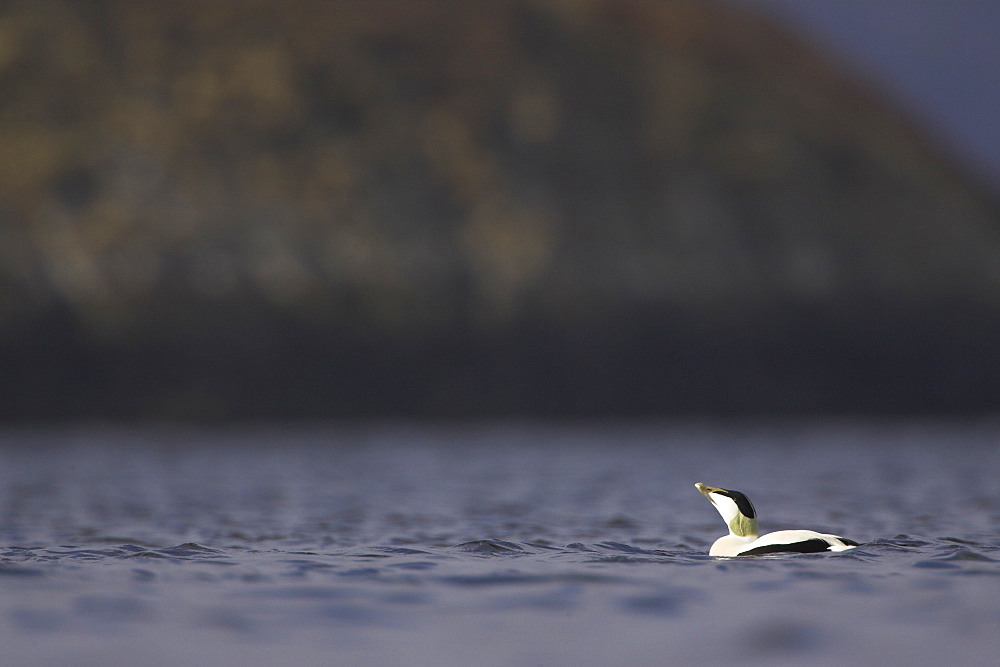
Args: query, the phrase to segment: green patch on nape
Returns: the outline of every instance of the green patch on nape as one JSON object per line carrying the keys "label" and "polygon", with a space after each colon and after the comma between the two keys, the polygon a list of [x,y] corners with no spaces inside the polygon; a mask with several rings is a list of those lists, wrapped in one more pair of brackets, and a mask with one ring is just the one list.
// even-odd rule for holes
{"label": "green patch on nape", "polygon": [[742,537],[756,537],[758,534],[758,523],[756,518],[750,518],[740,513],[729,522],[730,531],[735,535]]}

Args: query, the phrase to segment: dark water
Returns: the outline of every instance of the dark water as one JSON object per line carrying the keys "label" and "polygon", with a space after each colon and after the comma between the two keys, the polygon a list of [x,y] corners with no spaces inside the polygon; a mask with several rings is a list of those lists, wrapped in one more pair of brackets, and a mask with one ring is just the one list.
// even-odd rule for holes
{"label": "dark water", "polygon": [[[510,426],[189,431],[92,429],[79,431],[7,430],[0,436],[0,663],[21,665],[214,664],[502,665],[715,664],[995,664],[1000,639],[1000,426],[909,423],[758,426]],[[745,491],[756,504],[763,530],[808,528],[850,536],[864,546],[841,554],[810,554],[724,560],[705,555],[725,525],[693,485],[696,481]]]}

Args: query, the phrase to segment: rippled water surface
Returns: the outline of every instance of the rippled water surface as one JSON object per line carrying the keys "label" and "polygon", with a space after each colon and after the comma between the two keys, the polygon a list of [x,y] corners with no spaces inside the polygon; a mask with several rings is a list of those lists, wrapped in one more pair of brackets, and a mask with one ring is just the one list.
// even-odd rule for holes
{"label": "rippled water surface", "polygon": [[[157,429],[7,430],[0,435],[0,663],[22,665],[214,664],[503,665],[720,664],[994,664],[1000,643],[1000,427],[910,423],[760,426],[536,426],[296,428],[186,431]],[[763,530],[809,528],[857,539],[863,546],[843,553],[714,559],[707,548],[726,528],[712,506],[692,487],[695,481],[742,490],[755,502]]]}

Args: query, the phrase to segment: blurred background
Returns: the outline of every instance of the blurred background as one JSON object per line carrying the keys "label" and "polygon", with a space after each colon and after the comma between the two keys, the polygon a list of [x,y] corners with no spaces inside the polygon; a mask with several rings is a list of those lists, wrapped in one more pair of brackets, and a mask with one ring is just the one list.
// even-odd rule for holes
{"label": "blurred background", "polygon": [[4,2],[0,7],[0,415],[3,421],[140,419],[198,421],[305,419],[983,414],[1000,409],[1000,133],[997,126],[1000,5],[986,2],[759,2],[224,3]]}

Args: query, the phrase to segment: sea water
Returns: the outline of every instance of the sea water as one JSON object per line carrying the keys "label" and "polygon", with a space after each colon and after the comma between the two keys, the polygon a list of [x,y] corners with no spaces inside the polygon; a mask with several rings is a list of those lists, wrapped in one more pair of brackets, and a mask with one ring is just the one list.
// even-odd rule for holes
{"label": "sea water", "polygon": [[[553,665],[820,664],[994,665],[1000,650],[1000,425],[909,422],[781,424],[380,425],[337,427],[7,429],[0,434],[0,665],[453,665]],[[755,503],[763,531],[798,527],[837,533],[863,544],[847,552],[719,559],[706,554],[726,526],[693,483],[743,490]]]}

